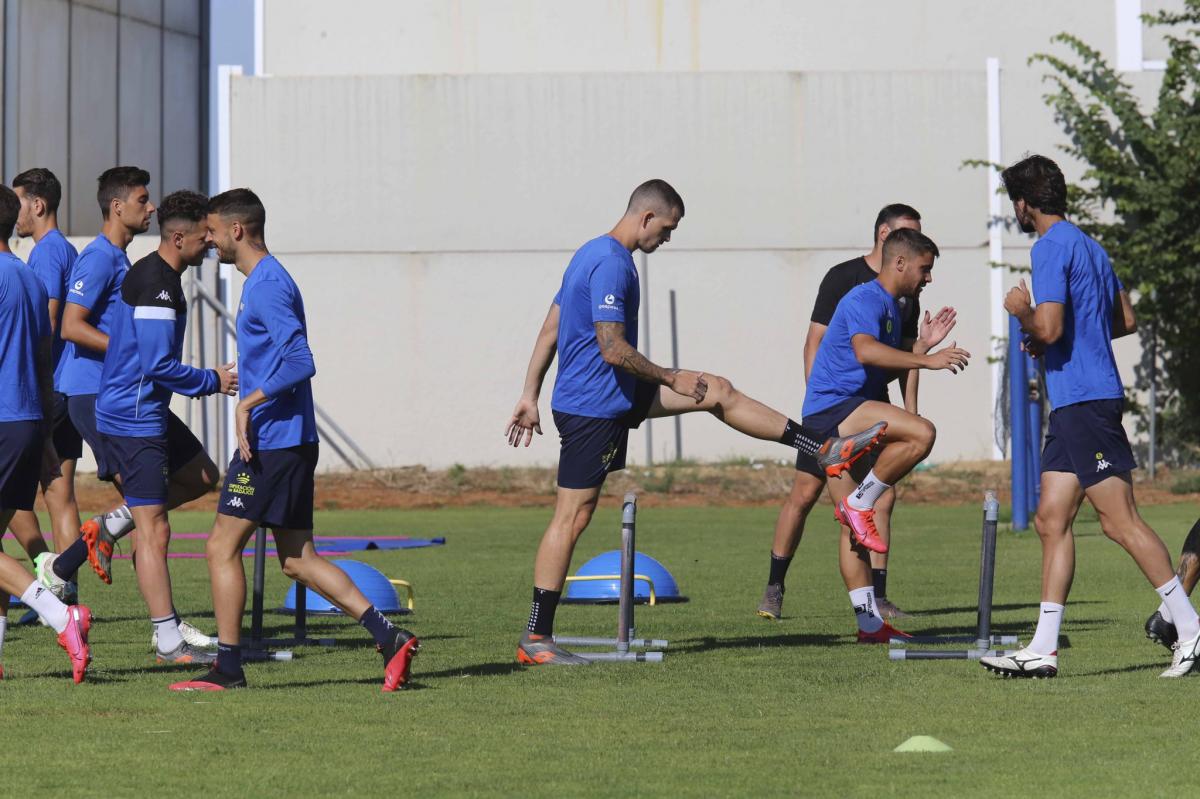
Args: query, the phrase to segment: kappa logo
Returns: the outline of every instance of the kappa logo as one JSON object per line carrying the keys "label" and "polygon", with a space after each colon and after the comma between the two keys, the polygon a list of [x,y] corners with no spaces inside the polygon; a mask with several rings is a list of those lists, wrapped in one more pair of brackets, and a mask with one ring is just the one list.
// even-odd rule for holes
{"label": "kappa logo", "polygon": [[172,298],[167,290],[162,290],[156,297],[156,299],[170,302]]}
{"label": "kappa logo", "polygon": [[241,509],[245,509],[244,503],[240,497],[232,497],[227,501],[227,506]]}
{"label": "kappa logo", "polygon": [[1104,459],[1103,452],[1097,452],[1095,455],[1097,462],[1097,467],[1096,471],[1099,472],[1103,471],[1111,467],[1112,463]]}

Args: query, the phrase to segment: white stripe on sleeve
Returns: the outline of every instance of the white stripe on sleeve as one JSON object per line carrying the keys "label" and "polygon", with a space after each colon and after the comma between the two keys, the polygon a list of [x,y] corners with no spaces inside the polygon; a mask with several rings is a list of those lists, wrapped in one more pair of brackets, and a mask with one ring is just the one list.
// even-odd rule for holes
{"label": "white stripe on sleeve", "polygon": [[133,313],[134,319],[150,319],[172,321],[176,320],[176,312],[174,308],[163,307],[159,306],[136,306]]}

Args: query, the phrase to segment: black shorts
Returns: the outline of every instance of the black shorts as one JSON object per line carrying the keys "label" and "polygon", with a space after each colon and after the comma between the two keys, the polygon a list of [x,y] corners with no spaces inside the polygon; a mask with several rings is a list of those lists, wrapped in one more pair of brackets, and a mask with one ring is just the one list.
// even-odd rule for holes
{"label": "black shorts", "polygon": [[254,451],[251,463],[247,465],[237,452],[230,462],[218,504],[219,513],[255,522],[265,528],[293,530],[313,530],[314,476],[319,454],[319,445],[314,442],[284,449]]}
{"label": "black shorts", "polygon": [[96,427],[95,414],[96,394],[70,396],[67,401],[70,421],[91,450],[96,462],[98,479],[111,482],[119,471],[106,455],[102,438]]}
{"label": "black shorts", "polygon": [[[839,425],[862,404],[868,400],[864,397],[851,397],[831,407],[804,417],[802,421],[802,425],[817,432],[821,442],[831,437],[839,437]],[[824,480],[827,472],[817,463],[816,458],[799,450],[797,455],[796,469]],[[878,453],[873,452],[863,457],[872,465]]]}
{"label": "black shorts", "polygon": [[54,395],[53,420],[53,442],[57,453],[62,460],[78,460],[82,455],[82,437],[72,422],[69,415],[67,396],[56,391]]}
{"label": "black shorts", "polygon": [[0,422],[0,510],[32,510],[36,496],[39,482],[43,439],[40,420]]}
{"label": "black shorts", "polygon": [[1043,472],[1066,472],[1075,474],[1084,489],[1096,484],[1109,477],[1131,472],[1137,465],[1121,420],[1124,408],[1124,399],[1106,399],[1082,402],[1062,407],[1051,412],[1043,450],[1041,467]]}
{"label": "black shorts", "polygon": [[144,437],[122,436],[98,432],[107,462],[115,474],[120,475],[122,491],[128,506],[165,504],[169,477],[185,466],[203,452],[203,446],[186,425],[169,411],[165,435]]}
{"label": "black shorts", "polygon": [[636,384],[633,405],[623,416],[613,419],[596,418],[554,411],[553,417],[560,436],[560,456],[558,470],[557,485],[562,488],[581,489],[592,488],[603,484],[608,473],[625,468],[629,431],[638,427],[646,419],[654,400],[658,396],[659,385],[640,381]]}

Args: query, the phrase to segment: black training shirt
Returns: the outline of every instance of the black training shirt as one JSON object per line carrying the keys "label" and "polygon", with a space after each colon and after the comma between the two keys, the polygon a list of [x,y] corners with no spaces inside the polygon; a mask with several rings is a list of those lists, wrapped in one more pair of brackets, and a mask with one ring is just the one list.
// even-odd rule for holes
{"label": "black training shirt", "polygon": [[[836,265],[827,272],[821,283],[811,316],[811,321],[825,326],[829,325],[838,304],[849,291],[857,286],[877,279],[878,275],[867,263],[863,255],[853,259]],[[902,318],[901,335],[903,339],[916,339],[919,334],[920,307],[917,298],[901,297],[897,300],[900,307]]]}

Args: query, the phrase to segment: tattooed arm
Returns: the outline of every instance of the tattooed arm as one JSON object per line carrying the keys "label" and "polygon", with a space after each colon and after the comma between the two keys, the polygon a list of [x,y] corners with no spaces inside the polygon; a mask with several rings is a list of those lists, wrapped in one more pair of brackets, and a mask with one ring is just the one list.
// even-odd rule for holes
{"label": "tattooed arm", "polygon": [[611,365],[633,375],[642,381],[666,386],[679,394],[692,397],[698,403],[703,401],[707,390],[707,384],[702,373],[676,369],[666,369],[651,362],[626,341],[624,324],[619,322],[595,322],[594,326],[598,343],[604,360]]}

